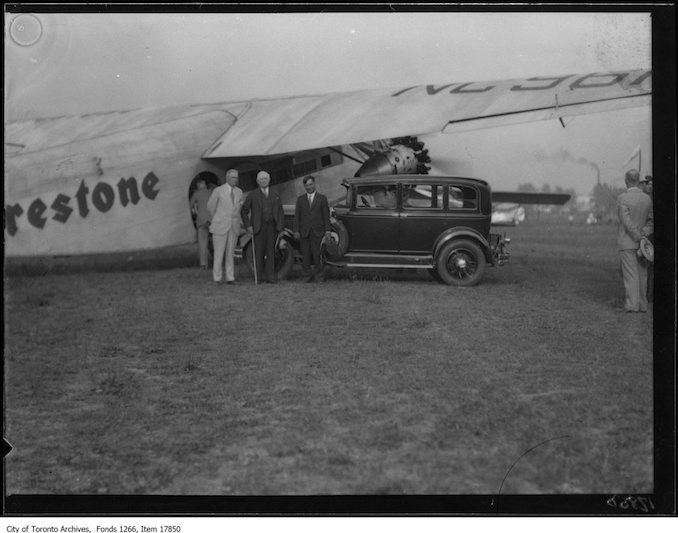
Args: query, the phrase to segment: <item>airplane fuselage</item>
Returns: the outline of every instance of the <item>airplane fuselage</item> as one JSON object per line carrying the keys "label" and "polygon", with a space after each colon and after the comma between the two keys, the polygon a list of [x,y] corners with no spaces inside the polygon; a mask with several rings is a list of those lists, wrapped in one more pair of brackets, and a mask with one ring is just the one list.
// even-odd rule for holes
{"label": "airplane fuselage", "polygon": [[[359,163],[343,157],[339,151],[317,150],[276,157],[202,159],[205,148],[232,123],[232,114],[209,108],[175,120],[155,122],[99,135],[95,132],[112,121],[114,113],[86,118],[87,127],[93,131],[93,135],[54,146],[43,147],[38,120],[30,131],[19,136],[27,144],[17,145],[18,153],[5,153],[5,253],[8,257],[28,256],[92,254],[150,249],[195,242],[196,236],[188,201],[198,175],[210,175],[214,183],[231,167],[241,171],[241,186],[247,192],[255,187],[254,174],[263,167],[274,175],[273,187],[278,190],[285,203],[293,204],[297,195],[303,192],[300,176],[311,174],[315,176],[319,189],[331,198],[339,198],[343,193],[340,176],[352,176]],[[27,125],[18,126],[28,131]]]}

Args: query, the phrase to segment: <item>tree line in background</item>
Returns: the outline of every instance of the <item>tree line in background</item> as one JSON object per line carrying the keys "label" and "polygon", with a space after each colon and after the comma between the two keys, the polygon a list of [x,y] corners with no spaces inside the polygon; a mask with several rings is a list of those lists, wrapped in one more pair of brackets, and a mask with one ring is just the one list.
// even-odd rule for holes
{"label": "tree line in background", "polygon": [[[597,183],[591,193],[590,208],[584,208],[585,212],[592,214],[596,222],[603,223],[614,223],[617,219],[616,210],[617,198],[625,189],[611,186],[605,183]],[[539,193],[561,193],[571,195],[570,200],[561,206],[528,205],[524,206],[528,216],[532,215],[538,218],[541,213],[569,214],[581,210],[577,203],[577,195],[574,188],[564,188],[560,186],[553,187],[549,184],[545,184],[539,189],[529,182],[518,186],[518,192]]]}
{"label": "tree line in background", "polygon": [[599,222],[610,223],[617,221],[617,197],[627,189],[614,187],[604,183],[599,183],[594,186],[592,193],[593,214]]}

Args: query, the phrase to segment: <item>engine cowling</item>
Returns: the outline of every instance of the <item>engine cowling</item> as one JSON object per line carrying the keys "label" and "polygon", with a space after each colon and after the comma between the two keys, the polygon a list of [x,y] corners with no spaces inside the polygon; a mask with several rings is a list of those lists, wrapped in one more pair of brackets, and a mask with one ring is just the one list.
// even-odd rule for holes
{"label": "engine cowling", "polygon": [[432,160],[428,156],[428,150],[423,150],[423,143],[418,141],[416,137],[394,139],[392,144],[388,150],[379,152],[375,154],[362,165],[354,176],[375,175],[408,174],[427,174],[430,168],[425,164]]}

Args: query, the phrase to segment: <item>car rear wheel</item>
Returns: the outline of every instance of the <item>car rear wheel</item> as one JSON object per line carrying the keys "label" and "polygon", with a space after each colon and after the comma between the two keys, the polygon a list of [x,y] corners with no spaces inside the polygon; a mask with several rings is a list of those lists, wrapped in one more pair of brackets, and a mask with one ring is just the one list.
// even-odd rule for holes
{"label": "car rear wheel", "polygon": [[486,260],[483,252],[479,245],[470,240],[464,239],[459,239],[446,244],[439,253],[436,262],[437,272],[443,282],[449,285],[460,286],[471,286],[475,285],[482,279],[486,266]]}

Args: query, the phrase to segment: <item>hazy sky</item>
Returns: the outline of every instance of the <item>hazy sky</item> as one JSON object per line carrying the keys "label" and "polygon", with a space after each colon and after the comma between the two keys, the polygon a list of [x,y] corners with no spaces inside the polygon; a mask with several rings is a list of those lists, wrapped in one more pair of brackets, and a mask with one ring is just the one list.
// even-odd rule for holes
{"label": "hazy sky", "polygon": [[[13,14],[5,14],[6,45],[5,120],[185,103],[198,103],[388,87],[651,67],[651,34],[649,13],[440,13],[178,14],[82,14],[38,15],[41,28],[31,28],[32,20],[23,18],[20,33]],[[570,119],[565,130],[557,123],[542,123],[428,138],[426,143],[455,161],[463,161],[469,172],[493,182],[501,171],[502,190],[526,181],[573,187],[584,194],[594,185],[598,166],[603,181],[612,182],[621,176],[624,161],[638,143],[644,147],[643,167],[650,163],[650,111],[645,108]],[[29,46],[17,46],[10,35],[33,41],[31,30],[38,39]]]}

